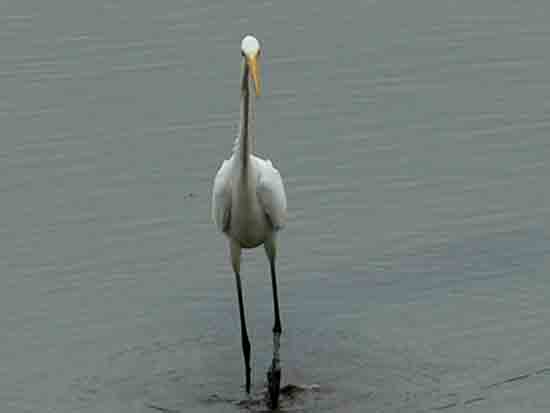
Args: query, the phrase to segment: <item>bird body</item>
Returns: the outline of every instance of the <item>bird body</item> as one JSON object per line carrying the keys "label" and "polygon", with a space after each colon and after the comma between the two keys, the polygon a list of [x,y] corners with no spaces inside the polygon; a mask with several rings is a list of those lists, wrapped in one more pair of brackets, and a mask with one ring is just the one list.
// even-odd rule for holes
{"label": "bird body", "polygon": [[250,129],[250,119],[253,115],[252,103],[250,89],[254,88],[258,96],[260,91],[258,60],[260,53],[259,41],[252,36],[246,36],[241,43],[241,51],[244,58],[241,88],[241,113],[239,133],[234,146],[232,156],[223,162],[215,177],[212,194],[212,217],[219,231],[225,234],[229,241],[232,265],[236,281],[241,328],[241,335],[246,377],[246,391],[250,393],[250,344],[246,327],[240,271],[241,252],[242,248],[254,248],[263,244],[270,266],[275,320],[273,330],[273,358],[271,367],[268,373],[269,391],[272,409],[277,407],[281,375],[279,355],[280,336],[282,332],[278,300],[275,265],[276,255],[276,233],[285,226],[287,211],[287,203],[283,182],[280,174],[270,161],[256,156],[253,152],[254,141]]}
{"label": "bird body", "polygon": [[286,221],[286,197],[281,176],[269,160],[265,160],[253,155],[250,156],[250,165],[243,178],[238,156],[234,155],[229,159],[224,161],[217,174],[214,182],[212,211],[213,219],[219,230],[238,242],[243,248],[254,248],[259,246],[275,232],[283,228]]}

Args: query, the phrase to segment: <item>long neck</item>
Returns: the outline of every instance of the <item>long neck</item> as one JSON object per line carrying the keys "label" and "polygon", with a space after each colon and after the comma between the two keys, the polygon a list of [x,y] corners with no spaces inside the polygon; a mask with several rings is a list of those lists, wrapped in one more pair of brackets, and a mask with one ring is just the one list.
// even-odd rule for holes
{"label": "long neck", "polygon": [[247,177],[250,161],[250,156],[252,151],[251,144],[249,124],[250,107],[249,71],[248,66],[245,62],[244,64],[241,88],[241,106],[239,146],[238,150],[239,156],[241,173],[243,177]]}

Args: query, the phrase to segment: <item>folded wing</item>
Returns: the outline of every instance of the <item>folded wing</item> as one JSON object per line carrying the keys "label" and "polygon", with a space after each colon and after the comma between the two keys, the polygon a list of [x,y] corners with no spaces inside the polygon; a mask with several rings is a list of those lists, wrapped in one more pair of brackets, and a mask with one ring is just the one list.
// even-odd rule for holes
{"label": "folded wing", "polygon": [[259,174],[257,188],[257,196],[266,214],[269,218],[275,230],[279,230],[283,228],[286,222],[287,216],[287,201],[283,182],[279,171],[273,167],[271,161],[256,158]]}
{"label": "folded wing", "polygon": [[220,232],[227,232],[229,227],[231,210],[231,164],[230,160],[225,160],[218,171],[214,180],[212,196],[212,208],[211,210],[212,218],[217,227]]}

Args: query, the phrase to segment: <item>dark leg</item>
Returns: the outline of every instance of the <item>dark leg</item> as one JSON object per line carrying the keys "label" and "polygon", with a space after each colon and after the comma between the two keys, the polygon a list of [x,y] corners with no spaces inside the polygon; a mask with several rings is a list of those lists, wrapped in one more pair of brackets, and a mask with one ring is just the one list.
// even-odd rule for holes
{"label": "dark leg", "polygon": [[244,309],[242,290],[240,274],[237,272],[235,272],[236,282],[237,288],[239,309],[240,317],[241,331],[242,347],[245,365],[246,383],[246,392],[250,394],[250,388],[251,382],[250,378],[251,374],[250,363],[250,354],[251,348],[247,332]]}
{"label": "dark leg", "polygon": [[272,283],[272,287],[274,307],[274,321],[273,334],[280,336],[282,332],[280,316],[279,307],[277,286],[275,266],[275,259],[270,260],[270,267]]}
{"label": "dark leg", "polygon": [[279,351],[280,347],[280,337],[282,332],[279,308],[275,266],[275,244],[273,239],[272,241],[266,244],[266,251],[269,259],[271,276],[274,308],[273,346],[273,357],[271,367],[267,374],[270,403],[270,407],[275,410],[278,406],[280,387],[281,373]]}
{"label": "dark leg", "polygon": [[245,365],[246,385],[246,392],[250,393],[251,380],[250,379],[251,374],[250,363],[250,356],[251,348],[248,336],[246,325],[244,307],[240,271],[240,264],[241,248],[239,244],[232,239],[230,242],[230,249],[232,265],[235,275],[238,297],[241,331],[242,347]]}

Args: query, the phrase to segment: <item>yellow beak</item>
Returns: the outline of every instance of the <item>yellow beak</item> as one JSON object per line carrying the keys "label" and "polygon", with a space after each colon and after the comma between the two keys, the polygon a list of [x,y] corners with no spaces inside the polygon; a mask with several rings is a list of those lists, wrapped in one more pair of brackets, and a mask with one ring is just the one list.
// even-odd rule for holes
{"label": "yellow beak", "polygon": [[251,76],[254,83],[256,94],[256,96],[260,96],[261,89],[260,87],[260,83],[259,64],[257,58],[258,55],[254,55],[252,56],[247,56],[247,59],[250,70]]}

